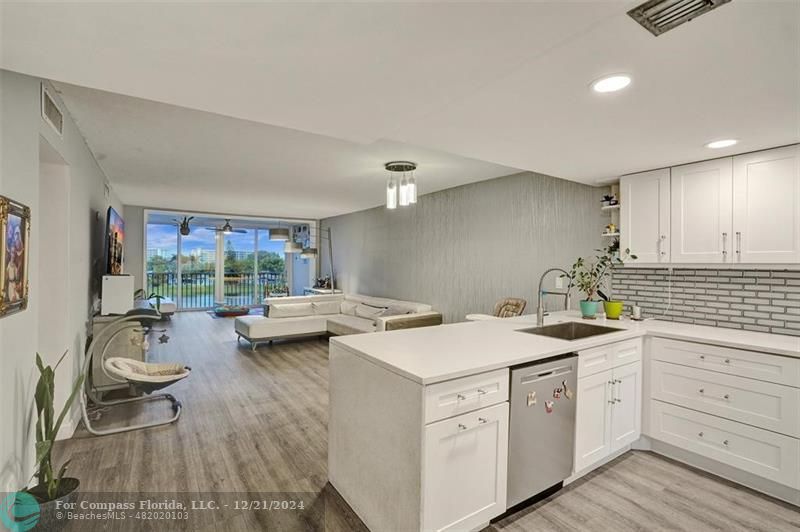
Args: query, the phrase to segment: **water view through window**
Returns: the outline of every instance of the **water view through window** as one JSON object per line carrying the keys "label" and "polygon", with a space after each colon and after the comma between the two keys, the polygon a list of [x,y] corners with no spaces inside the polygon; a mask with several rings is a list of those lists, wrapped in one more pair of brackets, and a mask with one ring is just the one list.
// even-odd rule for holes
{"label": "water view through window", "polygon": [[[147,293],[170,297],[182,309],[207,309],[219,304],[252,306],[260,305],[265,296],[293,295],[295,291],[288,286],[287,258],[291,255],[284,255],[284,241],[270,241],[268,227],[253,227],[258,223],[232,220],[232,225],[245,233],[233,232],[228,234],[207,229],[207,227],[222,227],[224,219],[205,218],[192,222],[190,235],[180,235],[177,224],[165,220],[165,215],[156,214],[149,217],[146,229],[146,263]],[[308,276],[307,266],[301,274]],[[288,261],[291,268],[293,261]]]}

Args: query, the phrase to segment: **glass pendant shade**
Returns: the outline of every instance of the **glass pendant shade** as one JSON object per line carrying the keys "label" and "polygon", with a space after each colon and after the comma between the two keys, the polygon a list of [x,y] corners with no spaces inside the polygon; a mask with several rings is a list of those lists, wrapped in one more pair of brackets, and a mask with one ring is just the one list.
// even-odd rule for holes
{"label": "glass pendant shade", "polygon": [[303,248],[301,244],[296,242],[291,241],[287,241],[284,245],[284,253],[294,253],[301,252]]}
{"label": "glass pendant shade", "polygon": [[386,196],[386,207],[389,209],[396,209],[398,201],[398,195],[397,184],[394,178],[390,177],[387,183]]}
{"label": "glass pendant shade", "polygon": [[399,192],[399,205],[402,207],[409,205],[409,187],[407,179],[404,175],[400,183]]}
{"label": "glass pendant shade", "polygon": [[303,248],[300,256],[305,259],[314,258],[316,257],[318,253],[317,248],[310,247],[308,248]]}
{"label": "glass pendant shade", "polygon": [[270,228],[269,231],[269,241],[287,241],[290,239],[289,228]]}
{"label": "glass pendant shade", "polygon": [[384,166],[389,174],[386,191],[386,205],[388,209],[395,209],[398,207],[405,207],[417,203],[418,193],[417,183],[414,173],[417,167],[416,163],[403,160],[386,162]]}
{"label": "glass pendant shade", "polygon": [[412,172],[412,174],[408,181],[408,200],[409,204],[417,204],[417,186],[415,178]]}

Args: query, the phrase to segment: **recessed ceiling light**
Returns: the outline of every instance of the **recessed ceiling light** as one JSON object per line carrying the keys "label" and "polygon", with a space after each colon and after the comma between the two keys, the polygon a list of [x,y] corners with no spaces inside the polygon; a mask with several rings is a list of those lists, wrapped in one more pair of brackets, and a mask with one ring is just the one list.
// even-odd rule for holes
{"label": "recessed ceiling light", "polygon": [[616,92],[625,88],[631,83],[631,77],[624,74],[616,74],[608,76],[596,80],[592,82],[591,86],[594,91],[600,93]]}
{"label": "recessed ceiling light", "polygon": [[724,148],[732,146],[737,144],[738,140],[734,139],[724,139],[722,140],[718,140],[710,142],[705,145],[707,148],[716,149]]}

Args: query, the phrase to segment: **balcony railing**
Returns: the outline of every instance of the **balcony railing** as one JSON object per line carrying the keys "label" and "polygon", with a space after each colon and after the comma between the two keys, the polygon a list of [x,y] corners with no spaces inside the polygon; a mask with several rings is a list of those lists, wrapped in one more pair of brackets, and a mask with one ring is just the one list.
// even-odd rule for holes
{"label": "balcony railing", "polygon": [[[214,272],[182,272],[180,283],[176,272],[147,272],[147,293],[168,297],[176,302],[180,301],[180,309],[201,309],[215,307],[215,292],[217,280]],[[286,284],[284,272],[263,271],[258,273],[242,273],[226,272],[224,276],[223,292],[225,305],[258,305],[268,292],[272,294],[280,293]]]}

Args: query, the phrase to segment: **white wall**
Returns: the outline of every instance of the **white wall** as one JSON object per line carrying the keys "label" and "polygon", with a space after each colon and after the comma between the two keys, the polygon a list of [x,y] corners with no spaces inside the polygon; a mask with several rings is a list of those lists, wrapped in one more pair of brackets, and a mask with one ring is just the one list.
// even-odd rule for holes
{"label": "white wall", "polygon": [[[453,188],[421,196],[418,205],[391,211],[381,207],[322,220],[322,226],[332,228],[334,262],[337,286],[345,291],[429,303],[449,322],[462,321],[467,313],[490,313],[496,300],[507,297],[521,297],[528,301],[527,313],[535,313],[537,284],[541,274],[549,267],[568,268],[578,256],[590,256],[601,244],[601,230],[611,219],[599,209],[601,197],[609,189],[588,186],[535,173],[522,173]],[[328,271],[327,246],[322,245],[322,275]],[[559,308],[564,299],[551,298],[548,308]],[[555,274],[548,285],[553,289]],[[580,298],[573,292],[575,305]]]}
{"label": "white wall", "polygon": [[[42,278],[52,279],[57,276],[49,268],[59,268],[42,261],[54,246],[62,245],[61,236],[42,229],[58,221],[69,229],[67,284],[69,315],[62,318],[67,324],[65,334],[70,350],[60,382],[71,381],[75,378],[84,347],[92,303],[99,286],[99,274],[103,266],[103,227],[106,208],[111,204],[121,213],[121,205],[112,192],[106,190],[104,176],[71,118],[65,113],[64,137],[60,138],[40,117],[40,79],[0,70],[0,194],[30,206],[32,215],[29,273],[30,297],[28,310],[0,319],[0,440],[0,491],[16,490],[25,485],[34,470],[34,437],[33,387],[37,376],[34,362],[36,351],[46,343],[40,343],[40,330],[44,336],[53,324],[41,319],[56,320],[42,311],[42,305],[48,305],[49,294],[44,292]],[[40,160],[40,137],[44,138],[68,167],[68,202],[53,212],[40,203],[43,197],[47,203],[54,197],[41,191]],[[55,363],[61,352],[46,352],[41,355],[47,363]],[[69,421],[73,428],[78,416],[76,408]],[[62,399],[66,394],[63,389],[56,392]],[[66,212],[70,213],[68,219],[60,219]],[[45,168],[45,180],[51,175]],[[62,111],[67,108],[59,101]]]}

